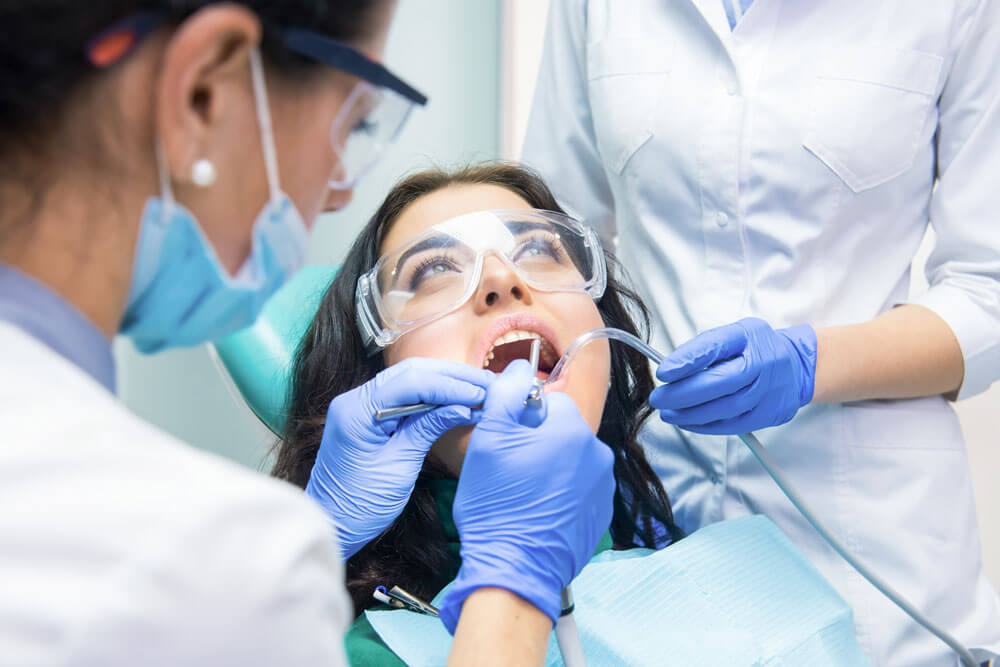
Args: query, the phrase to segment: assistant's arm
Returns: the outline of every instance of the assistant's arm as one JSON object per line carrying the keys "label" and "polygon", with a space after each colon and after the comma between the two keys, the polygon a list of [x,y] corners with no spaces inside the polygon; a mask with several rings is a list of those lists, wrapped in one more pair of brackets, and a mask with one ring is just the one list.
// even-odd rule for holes
{"label": "assistant's arm", "polygon": [[877,398],[907,398],[943,394],[955,394],[962,384],[965,363],[961,348],[953,330],[940,315],[923,306],[907,304],[894,309],[871,321],[859,324],[818,329],[815,389],[812,402],[843,402]]}

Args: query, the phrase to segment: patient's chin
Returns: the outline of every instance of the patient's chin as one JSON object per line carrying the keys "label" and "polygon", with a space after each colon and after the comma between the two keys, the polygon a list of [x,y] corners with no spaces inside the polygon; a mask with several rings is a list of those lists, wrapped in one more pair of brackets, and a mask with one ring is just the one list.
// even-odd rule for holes
{"label": "patient's chin", "polygon": [[459,476],[472,431],[474,426],[457,426],[443,434],[432,446],[428,455],[429,460],[445,470],[450,476],[455,478]]}
{"label": "patient's chin", "polygon": [[[428,454],[428,461],[447,472],[450,477],[458,478],[461,470],[474,425],[456,427],[443,434],[432,446]],[[590,390],[591,385],[571,387],[566,392],[576,404],[582,415],[596,434],[599,427],[605,405],[607,380],[592,385],[604,388],[597,392]]]}

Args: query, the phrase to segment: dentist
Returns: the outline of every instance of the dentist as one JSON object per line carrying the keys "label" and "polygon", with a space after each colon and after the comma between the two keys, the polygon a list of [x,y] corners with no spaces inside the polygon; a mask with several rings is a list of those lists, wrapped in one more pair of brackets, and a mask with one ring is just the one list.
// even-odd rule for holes
{"label": "dentist", "polygon": [[[557,421],[507,442],[517,422],[491,408],[528,385],[457,364],[427,364],[401,378],[377,378],[324,440],[326,468],[310,493],[319,504],[286,486],[184,446],[131,414],[115,398],[110,340],[123,333],[145,353],[211,341],[253,322],[265,300],[304,262],[309,226],[320,212],[346,206],[353,186],[425,98],[378,63],[396,3],[391,0],[306,0],[209,2],[205,0],[11,0],[0,5],[0,341],[0,663],[16,665],[343,665],[343,635],[352,615],[343,585],[342,554],[327,519],[356,547],[392,523],[396,505],[376,502],[364,476],[338,473],[340,463],[364,472],[373,457],[402,458],[391,481],[396,498],[409,495],[421,455],[446,428],[472,420],[469,406],[488,403],[483,450],[461,497],[481,549],[506,538],[505,563],[482,559],[452,611],[459,620],[454,655],[460,660],[483,653],[498,658],[544,655],[553,600],[582,566],[611,518],[590,508],[612,505],[611,453],[594,437],[565,442],[565,427],[584,423],[578,413],[564,412]],[[571,529],[566,536],[520,522],[517,497],[495,503],[504,480],[516,479]],[[371,432],[375,408],[429,400],[448,405],[389,431]],[[551,481],[548,472],[565,453],[565,444],[587,463],[578,479]],[[507,585],[526,564],[537,564],[531,592]]]}

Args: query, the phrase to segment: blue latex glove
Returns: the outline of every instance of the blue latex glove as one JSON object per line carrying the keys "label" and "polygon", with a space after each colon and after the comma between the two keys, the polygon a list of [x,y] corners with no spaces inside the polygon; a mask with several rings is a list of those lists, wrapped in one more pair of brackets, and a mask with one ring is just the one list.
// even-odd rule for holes
{"label": "blue latex glove", "polygon": [[[448,429],[476,422],[469,407],[483,404],[487,388],[496,377],[492,372],[459,363],[430,359],[411,358],[389,367],[367,383],[335,398],[329,406],[325,428],[306,492],[320,503],[336,526],[343,557],[347,559],[380,534],[396,519],[408,501],[429,447]],[[375,420],[374,411],[419,402],[435,403],[444,406],[423,414],[380,422]]]}
{"label": "blue latex glove", "polygon": [[555,621],[560,612],[560,593],[585,566],[611,519],[614,487],[612,449],[596,438],[568,395],[554,392],[546,395],[547,417],[537,428],[518,424],[533,376],[527,361],[517,360],[511,363],[488,390],[483,417],[471,436],[457,488],[453,515],[460,535],[462,566],[453,586],[441,602],[440,618],[453,634],[465,599],[480,587],[506,588],[527,600]]}
{"label": "blue latex glove", "polygon": [[680,346],[660,364],[656,374],[658,379],[669,384],[658,387],[651,393],[649,401],[664,421],[697,433],[728,435],[740,434],[788,422],[800,407],[812,401],[816,365],[817,341],[815,331],[807,324],[775,331],[762,319],[746,318],[735,323],[706,331]]}

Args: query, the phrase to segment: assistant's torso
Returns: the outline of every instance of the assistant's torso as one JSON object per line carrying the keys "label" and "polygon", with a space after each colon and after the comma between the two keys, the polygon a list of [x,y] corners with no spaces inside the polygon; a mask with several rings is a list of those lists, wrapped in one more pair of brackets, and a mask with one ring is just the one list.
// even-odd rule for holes
{"label": "assistant's torso", "polygon": [[[998,238],[984,215],[995,209],[968,147],[959,147],[963,121],[948,106],[981,71],[963,41],[982,17],[984,3],[826,2],[756,1],[732,31],[720,0],[619,2],[570,0],[554,3],[555,14],[525,147],[524,161],[540,170],[569,209],[617,238],[617,252],[629,277],[654,313],[652,341],[665,352],[703,330],[752,314],[778,327],[806,322],[816,327],[864,322],[909,299],[910,265],[932,216],[943,232],[933,281],[944,285],[927,304],[949,316],[947,302],[963,303],[977,336],[987,336],[997,325],[975,300],[990,304],[996,283],[989,278]],[[923,610],[970,644],[1000,644],[1000,603],[982,571],[973,497],[961,429],[948,402],[935,398],[806,407],[790,424],[758,434],[789,476],[845,543]],[[819,540],[736,438],[695,436],[655,421],[646,432],[651,456],[685,529],[758,511],[767,514],[804,550],[854,608],[859,640],[877,664],[914,665],[952,664],[944,646],[902,615]],[[993,381],[983,373],[992,352],[966,365],[970,386]],[[935,180],[946,168],[952,171],[935,201]],[[939,130],[942,110],[952,114],[945,131]],[[967,115],[980,111],[971,92]],[[968,194],[954,192],[966,180]]]}

